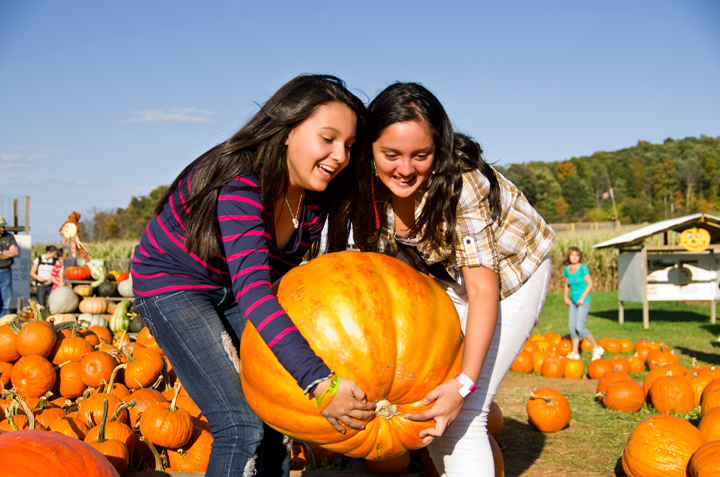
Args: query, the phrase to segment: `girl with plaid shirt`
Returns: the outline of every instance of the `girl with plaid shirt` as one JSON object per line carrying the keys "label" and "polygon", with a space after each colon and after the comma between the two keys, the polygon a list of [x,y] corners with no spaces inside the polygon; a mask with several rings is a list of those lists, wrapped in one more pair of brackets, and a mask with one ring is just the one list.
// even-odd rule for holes
{"label": "girl with plaid shirt", "polygon": [[454,379],[440,385],[425,397],[424,404],[435,403],[432,409],[421,413],[405,415],[406,419],[422,421],[434,419],[437,425],[421,433],[440,474],[451,476],[476,476],[479,469],[489,475],[494,466],[486,427],[490,404],[503,378],[536,324],[546,296],[550,277],[548,254],[554,242],[554,233],[517,188],[482,159],[480,146],[468,137],[454,133],[448,117],[438,99],[423,86],[412,83],[396,83],[385,89],[369,106],[368,128],[371,151],[364,159],[359,198],[353,218],[354,239],[360,249],[392,255],[431,275],[448,293],[455,303],[465,336],[461,373]]}

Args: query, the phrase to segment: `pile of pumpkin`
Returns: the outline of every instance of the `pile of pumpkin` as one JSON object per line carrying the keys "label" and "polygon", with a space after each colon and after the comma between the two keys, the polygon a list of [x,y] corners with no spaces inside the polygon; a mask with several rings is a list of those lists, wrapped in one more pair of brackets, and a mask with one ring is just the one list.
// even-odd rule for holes
{"label": "pile of pumpkin", "polygon": [[[31,442],[43,442],[45,447],[38,448],[38,457],[31,462],[23,464],[42,474],[45,453],[51,455],[58,444],[62,455],[81,454],[79,459],[88,465],[102,466],[103,459],[94,459],[92,447],[104,455],[119,474],[129,468],[139,470],[144,468],[204,471],[208,464],[212,439],[207,421],[198,407],[183,390],[164,354],[146,328],[139,332],[135,341],[131,341],[125,331],[113,335],[107,327],[81,325],[72,321],[55,324],[54,315],[43,321],[38,309],[35,319],[28,321],[17,318],[11,323],[0,326],[0,381],[3,392],[0,415],[0,458],[6,468],[14,468],[15,454],[28,458],[19,451]],[[87,473],[79,472],[74,475],[106,475],[97,468]],[[67,475],[48,469],[46,475]],[[70,462],[71,457],[63,458],[60,463]]]}
{"label": "pile of pumpkin", "polygon": [[[720,377],[715,377],[720,370],[709,367],[695,366],[683,373],[679,365],[669,364],[657,368],[649,373],[648,378],[658,371],[650,385],[648,396],[657,411],[661,413],[641,421],[632,432],[622,455],[622,466],[629,477],[652,475],[677,476],[703,476],[720,475]],[[670,414],[689,412],[699,405],[701,412],[701,419],[697,427],[686,420]],[[608,388],[626,382],[621,380],[611,384]]]}

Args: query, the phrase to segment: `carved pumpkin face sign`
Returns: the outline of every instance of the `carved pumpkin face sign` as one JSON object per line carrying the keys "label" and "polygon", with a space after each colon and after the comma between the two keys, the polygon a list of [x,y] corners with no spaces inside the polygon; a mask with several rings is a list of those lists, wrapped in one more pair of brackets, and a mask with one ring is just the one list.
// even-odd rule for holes
{"label": "carved pumpkin face sign", "polygon": [[710,234],[707,230],[700,228],[685,229],[681,234],[680,242],[687,251],[702,251],[706,250],[711,240]]}

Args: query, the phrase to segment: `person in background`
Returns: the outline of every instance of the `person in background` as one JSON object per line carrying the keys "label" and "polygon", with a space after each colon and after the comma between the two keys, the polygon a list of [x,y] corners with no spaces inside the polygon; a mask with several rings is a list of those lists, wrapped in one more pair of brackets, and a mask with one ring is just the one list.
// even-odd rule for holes
{"label": "person in background", "polygon": [[51,273],[52,287],[51,291],[56,289],[59,287],[64,285],[63,268],[64,262],[64,258],[61,254],[55,264]]}
{"label": "person in background", "polygon": [[0,317],[9,314],[12,298],[12,274],[11,267],[14,261],[14,257],[19,256],[19,249],[13,235],[5,230],[7,224],[4,218],[0,215]]}
{"label": "person in background", "polygon": [[604,350],[597,342],[585,325],[591,302],[590,292],[593,287],[593,281],[588,268],[582,261],[583,255],[580,249],[576,247],[570,247],[562,263],[566,265],[562,275],[566,278],[564,289],[564,303],[570,307],[568,321],[573,351],[566,356],[572,359],[579,359],[580,336],[589,340],[593,345],[592,361],[598,359],[604,354]]}
{"label": "person in background", "polygon": [[37,290],[36,294],[38,305],[46,306],[47,297],[51,291],[53,285],[52,272],[58,260],[58,249],[53,245],[48,245],[44,254],[34,259],[31,266],[30,275],[37,283]]}

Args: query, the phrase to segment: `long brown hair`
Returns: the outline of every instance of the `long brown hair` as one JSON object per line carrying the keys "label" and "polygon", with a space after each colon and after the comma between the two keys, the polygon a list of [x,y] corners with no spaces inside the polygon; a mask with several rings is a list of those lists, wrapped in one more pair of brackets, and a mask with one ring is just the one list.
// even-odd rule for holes
{"label": "long brown hair", "polygon": [[570,247],[569,247],[564,258],[562,262],[563,265],[568,265],[571,263],[570,260],[570,255],[574,252],[578,253],[579,257],[579,263],[583,263],[583,253],[578,247],[572,246]]}
{"label": "long brown hair", "polygon": [[[351,158],[364,154],[365,107],[361,100],[348,90],[342,80],[330,75],[301,75],[286,83],[267,101],[247,124],[229,139],[206,152],[186,167],[173,182],[155,207],[155,214],[159,215],[165,205],[184,179],[190,174],[191,193],[184,205],[178,203],[177,210],[183,207],[187,210],[185,247],[188,253],[194,253],[207,260],[222,253],[216,207],[219,192],[232,178],[253,173],[259,177],[265,217],[274,217],[275,204],[288,190],[289,182],[285,141],[291,131],[312,115],[320,106],[334,102],[345,104],[357,115],[356,140],[351,150]],[[349,205],[357,189],[358,160],[351,160],[350,164],[337,175],[322,194],[327,203],[329,218],[328,249],[332,251],[345,248],[349,231]],[[274,234],[274,221],[268,220],[267,225]]]}
{"label": "long brown hair", "polygon": [[380,233],[376,223],[384,224],[387,220],[386,205],[391,199],[390,193],[375,173],[374,157],[370,145],[377,140],[388,127],[398,122],[421,121],[427,125],[435,145],[433,174],[428,183],[426,204],[417,220],[408,233],[412,237],[421,235],[421,240],[436,248],[446,245],[453,246],[457,239],[455,230],[457,207],[462,190],[462,173],[479,169],[490,183],[489,199],[493,218],[500,219],[500,191],[497,177],[492,167],[482,159],[482,150],[477,142],[466,136],[453,132],[450,120],[441,103],[429,90],[417,83],[396,83],[383,90],[368,106],[368,142],[361,172],[358,199],[353,214],[354,240],[361,250],[373,250],[378,241]]}

